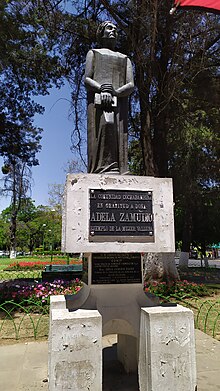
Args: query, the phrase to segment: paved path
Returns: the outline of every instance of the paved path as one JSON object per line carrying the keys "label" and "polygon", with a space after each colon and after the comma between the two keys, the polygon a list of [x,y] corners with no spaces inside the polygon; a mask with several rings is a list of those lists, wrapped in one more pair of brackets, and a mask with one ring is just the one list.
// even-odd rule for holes
{"label": "paved path", "polygon": [[[216,258],[218,259],[208,259],[208,263],[210,267],[219,269],[220,267],[220,258]],[[190,257],[188,264],[189,267],[201,267],[201,259],[191,259]],[[178,266],[179,264],[179,258],[175,258],[176,265]],[[202,267],[204,267],[204,260],[202,260]]]}
{"label": "paved path", "polygon": [[[6,391],[33,391],[48,390],[47,375],[47,365],[48,351],[47,342],[30,342],[11,345],[0,346],[0,389]],[[220,391],[220,343],[198,330],[196,330],[196,345],[197,367],[198,391]],[[137,373],[129,376],[125,374],[119,362],[115,360],[116,342],[116,336],[108,336],[103,338],[104,356],[104,372],[103,391],[138,391]]]}

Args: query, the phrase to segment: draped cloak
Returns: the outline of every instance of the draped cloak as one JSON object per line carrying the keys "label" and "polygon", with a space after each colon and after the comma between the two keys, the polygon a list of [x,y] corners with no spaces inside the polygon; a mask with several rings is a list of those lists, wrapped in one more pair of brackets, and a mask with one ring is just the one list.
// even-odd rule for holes
{"label": "draped cloak", "polygon": [[[87,93],[88,113],[88,172],[92,173],[113,172],[122,174],[127,172],[128,157],[127,126],[128,101],[128,97],[117,98],[117,103],[116,107],[111,107],[108,111],[104,110],[101,104],[95,104],[95,92],[88,89]],[[126,73],[128,60],[126,55],[106,49],[92,49],[93,55],[93,73],[90,77],[101,85],[109,82],[116,90],[127,83],[127,77]]]}

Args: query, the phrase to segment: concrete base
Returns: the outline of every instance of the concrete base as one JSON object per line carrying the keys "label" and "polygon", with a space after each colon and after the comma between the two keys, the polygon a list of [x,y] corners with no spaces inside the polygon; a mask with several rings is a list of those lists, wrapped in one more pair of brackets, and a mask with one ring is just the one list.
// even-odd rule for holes
{"label": "concrete base", "polygon": [[142,308],[141,313],[139,360],[139,385],[140,391],[195,391],[196,387],[196,370],[195,351],[194,328],[194,321],[192,311],[179,305],[175,307],[164,307]]}
{"label": "concrete base", "polygon": [[118,336],[117,349],[117,355],[118,361],[120,361],[124,368],[127,373],[131,373],[137,371],[138,363],[138,339],[127,335],[123,335],[119,334]]}
{"label": "concrete base", "polygon": [[[72,314],[76,313],[79,306],[84,310],[91,311],[98,311],[102,317],[102,335],[118,334],[118,358],[124,367],[127,373],[133,372],[137,370],[138,358],[138,346],[140,326],[140,311],[142,307],[159,305],[159,300],[153,295],[144,293],[142,284],[110,285],[91,285],[89,288],[85,283],[83,287],[77,295],[59,296],[51,296],[50,315],[50,326],[53,322],[52,314],[59,310],[68,311]],[[51,357],[53,353],[52,342],[52,335],[51,326],[49,333],[49,363],[49,367],[51,367]]]}
{"label": "concrete base", "polygon": [[[90,289],[88,297],[80,308],[92,310],[98,310],[102,317],[103,335],[114,334],[119,334],[128,335],[139,338],[140,322],[140,311],[141,307],[145,307],[159,305],[159,299],[153,295],[144,293],[142,284],[134,284],[116,285],[111,284],[107,285],[92,285],[86,288],[86,291]],[[77,309],[78,303],[74,296],[67,297],[66,306],[70,311]]]}
{"label": "concrete base", "polygon": [[[51,306],[49,344],[49,391],[57,391],[66,390],[83,391],[87,389],[94,391],[102,391],[102,346],[101,341],[102,335],[118,334],[117,355],[127,373],[135,372],[138,364],[139,378],[139,391],[158,391],[158,387],[164,391],[195,391],[196,381],[195,347],[194,334],[194,321],[192,311],[179,305],[174,307],[165,307],[157,306],[140,309],[136,295],[133,302],[131,297],[135,290],[128,294],[126,299],[119,295],[119,291],[110,287],[105,297],[103,289],[99,285],[98,290],[92,287],[88,298],[83,306],[88,308],[92,302],[95,307],[102,310],[103,318],[97,309],[82,309],[78,310],[58,309],[67,305],[64,295],[51,298]],[[128,314],[137,315],[136,324]],[[111,292],[112,297],[109,301],[105,299]],[[141,315],[140,329],[138,333],[140,311]],[[131,304],[129,309],[129,300],[131,300]],[[111,300],[115,303],[112,307]]]}
{"label": "concrete base", "polygon": [[83,391],[87,390],[94,391],[102,391],[102,325],[101,316],[98,311],[78,310],[74,312],[70,312],[66,309],[51,309],[50,339],[49,344],[50,348],[49,355],[49,391],[64,391],[68,390],[75,391]]}

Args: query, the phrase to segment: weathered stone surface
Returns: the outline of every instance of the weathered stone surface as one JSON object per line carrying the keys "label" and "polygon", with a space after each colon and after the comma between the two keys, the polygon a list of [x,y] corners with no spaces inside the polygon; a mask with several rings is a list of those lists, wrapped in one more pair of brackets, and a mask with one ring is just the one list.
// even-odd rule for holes
{"label": "weathered stone surface", "polygon": [[89,390],[92,391],[102,391],[102,323],[101,316],[97,310],[78,310],[70,312],[66,309],[51,309],[51,317],[49,361],[49,391],[68,391],[66,390],[79,391]]}
{"label": "weathered stone surface", "polygon": [[179,305],[175,307],[160,307],[142,308],[141,315],[139,361],[139,383],[140,391],[156,391],[160,390],[167,391],[195,391],[196,381],[195,343],[194,336],[194,323],[192,311]]}
{"label": "weathered stone surface", "polygon": [[[101,253],[106,252],[111,253],[148,252],[175,253],[174,228],[172,180],[168,178],[140,177],[125,175],[127,176],[88,174],[69,174],[67,177],[64,208],[63,221],[62,250],[68,252],[82,252]],[[153,213],[154,235],[153,241],[149,242],[149,236],[143,237],[133,236],[129,231],[127,236],[120,237],[120,233],[112,238],[91,241],[90,234],[90,202],[89,195],[91,189],[114,190],[127,191],[131,190],[146,191],[152,192]],[[114,226],[114,223],[106,222],[106,225]]]}

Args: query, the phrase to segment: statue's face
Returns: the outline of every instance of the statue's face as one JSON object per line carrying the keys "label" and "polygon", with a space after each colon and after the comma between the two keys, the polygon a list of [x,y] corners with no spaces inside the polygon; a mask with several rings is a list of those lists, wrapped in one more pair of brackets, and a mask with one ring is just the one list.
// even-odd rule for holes
{"label": "statue's face", "polygon": [[102,38],[117,39],[118,34],[117,33],[117,27],[112,23],[108,23],[105,27],[105,29],[104,29]]}

